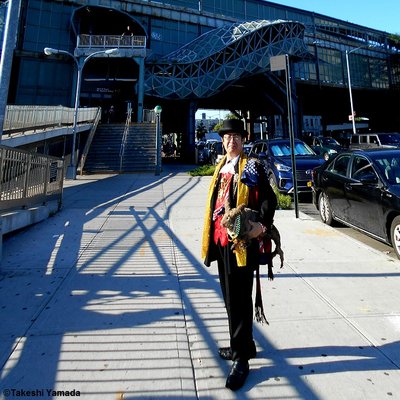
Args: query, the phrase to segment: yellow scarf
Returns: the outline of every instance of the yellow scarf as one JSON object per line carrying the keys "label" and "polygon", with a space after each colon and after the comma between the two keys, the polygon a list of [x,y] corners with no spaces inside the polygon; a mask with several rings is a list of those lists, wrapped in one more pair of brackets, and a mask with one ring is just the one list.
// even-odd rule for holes
{"label": "yellow scarf", "polygon": [[[218,176],[221,169],[225,164],[227,156],[225,155],[216,168],[209,188],[207,204],[204,223],[202,245],[202,258],[204,259],[208,253],[211,237],[211,229],[212,215],[211,202],[218,180]],[[248,205],[249,191],[249,187],[242,183],[240,179],[247,161],[247,156],[242,152],[239,159],[238,175],[239,177],[236,207],[240,204]],[[237,264],[239,267],[246,266],[247,258],[247,250],[244,249],[235,253],[236,255]]]}

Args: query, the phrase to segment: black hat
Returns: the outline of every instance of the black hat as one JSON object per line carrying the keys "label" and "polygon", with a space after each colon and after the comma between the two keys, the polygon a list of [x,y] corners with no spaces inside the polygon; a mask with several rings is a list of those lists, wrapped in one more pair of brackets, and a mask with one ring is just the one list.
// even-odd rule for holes
{"label": "black hat", "polygon": [[244,126],[242,121],[238,119],[227,119],[223,121],[223,125],[222,126],[218,131],[218,133],[221,137],[225,134],[230,133],[237,133],[239,134],[243,137],[247,136],[247,132],[244,130]]}

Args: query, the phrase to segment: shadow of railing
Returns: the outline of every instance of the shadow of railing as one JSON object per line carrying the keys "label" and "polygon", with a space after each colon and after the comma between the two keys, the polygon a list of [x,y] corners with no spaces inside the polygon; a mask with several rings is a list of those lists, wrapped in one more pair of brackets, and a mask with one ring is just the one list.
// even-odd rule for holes
{"label": "shadow of railing", "polygon": [[[157,178],[149,175],[122,175],[65,189],[65,209],[54,217],[52,223],[33,227],[33,232],[24,233],[27,254],[37,245],[33,238],[39,235],[46,241],[40,264],[35,260],[26,260],[22,270],[37,271],[41,278],[31,280],[30,291],[44,294],[41,299],[36,297],[36,308],[24,310],[28,315],[25,326],[15,336],[3,356],[1,388],[20,387],[42,387],[81,390],[84,395],[111,398],[119,392],[124,394],[124,399],[171,398],[179,392],[182,399],[217,398],[220,387],[215,387],[215,396],[200,395],[201,388],[194,384],[199,366],[193,366],[193,351],[201,351],[195,346],[204,343],[203,355],[217,354],[216,333],[227,329],[217,276],[203,266],[201,260],[191,251],[187,238],[178,236],[171,226],[172,212],[184,197],[201,188],[201,178],[182,179],[178,185],[168,187],[168,180],[175,178],[174,174]],[[270,359],[270,364],[254,370],[246,388],[258,384],[279,374],[300,398],[316,400],[320,397],[303,377],[309,374],[322,374],[352,370],[357,371],[381,369],[380,350],[372,347],[326,346],[278,350],[256,324],[254,330],[261,356]],[[347,355],[350,360],[330,361],[328,357],[315,362],[316,355]],[[217,367],[225,377],[228,365],[217,357]],[[292,360],[297,357],[313,359],[309,364],[296,365]],[[399,342],[381,347],[383,351],[399,351]],[[7,268],[11,275],[18,271],[18,259],[15,266],[9,264]],[[384,365],[386,370],[399,368],[389,362]],[[182,376],[178,386],[173,386],[177,376]],[[249,398],[247,391],[242,391],[241,399]],[[12,329],[6,325],[4,335]],[[290,278],[280,274],[277,279]]]}

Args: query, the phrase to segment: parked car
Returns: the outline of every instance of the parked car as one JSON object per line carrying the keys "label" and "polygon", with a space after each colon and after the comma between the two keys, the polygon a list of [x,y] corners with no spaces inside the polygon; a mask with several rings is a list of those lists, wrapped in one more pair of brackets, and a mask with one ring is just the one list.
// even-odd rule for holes
{"label": "parked car", "polygon": [[204,152],[205,147],[205,143],[204,141],[200,141],[196,143],[197,160],[198,164],[200,164],[201,165],[206,163],[205,156],[205,150]]}
{"label": "parked car", "polygon": [[222,142],[214,139],[209,139],[209,140],[198,142],[197,147],[197,160],[199,164],[212,164],[213,160],[212,159],[212,146],[216,143],[220,143]]}
{"label": "parked car", "polygon": [[207,140],[205,145],[204,152],[205,163],[209,164],[213,164],[213,158],[212,160],[213,150],[213,146],[217,143],[221,143],[223,142],[214,139],[210,139],[208,140]]}
{"label": "parked car", "polygon": [[221,141],[219,141],[212,144],[210,150],[210,163],[213,165],[217,165],[219,162],[223,157],[225,152]]}
{"label": "parked car", "polygon": [[391,149],[377,148],[362,150],[350,150],[340,153],[332,160],[313,170],[313,184],[312,188],[313,202],[318,210],[322,221],[329,225],[337,221],[354,228],[376,239],[393,246],[396,253],[400,259],[400,149]]}
{"label": "parked car", "polygon": [[[250,156],[257,157],[265,163],[267,168],[269,180],[272,186],[276,186],[280,193],[292,194],[294,190],[292,175],[292,167],[290,139],[273,139],[271,140],[260,140],[255,142],[250,152]],[[298,193],[311,191],[311,173],[313,169],[323,163],[324,159],[318,155],[305,143],[299,139],[295,139],[294,144],[294,149],[296,165],[297,187]]]}
{"label": "parked car", "polygon": [[350,147],[353,149],[359,148],[361,149],[381,147],[392,148],[400,148],[400,133],[366,133],[364,134],[357,134],[353,135],[351,139],[351,143]]}
{"label": "parked car", "polygon": [[318,154],[322,156],[326,161],[331,157],[339,152],[344,150],[344,147],[340,145],[338,141],[331,137],[313,137],[311,148]]}
{"label": "parked car", "polygon": [[243,147],[243,150],[246,155],[250,155],[249,154],[253,146],[253,143],[249,142],[251,143],[245,143]]}

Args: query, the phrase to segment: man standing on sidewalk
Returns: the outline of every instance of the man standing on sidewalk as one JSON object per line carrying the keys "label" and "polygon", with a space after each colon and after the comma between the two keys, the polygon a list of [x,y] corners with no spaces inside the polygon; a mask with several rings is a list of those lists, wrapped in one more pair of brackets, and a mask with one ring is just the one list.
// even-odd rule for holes
{"label": "man standing on sidewalk", "polygon": [[[222,139],[226,154],[224,158],[217,166],[210,186],[203,233],[202,254],[206,266],[210,266],[211,262],[217,261],[220,284],[227,312],[230,337],[230,347],[220,348],[219,355],[224,359],[234,361],[226,381],[226,387],[232,390],[236,390],[243,386],[249,372],[249,359],[256,357],[256,348],[253,338],[253,307],[252,294],[254,274],[257,270],[256,318],[260,321],[265,321],[262,305],[261,292],[259,285],[260,240],[271,228],[277,203],[276,196],[271,187],[263,164],[255,159],[248,159],[243,151],[243,147],[246,135],[242,121],[235,119],[224,120],[222,128],[218,132]],[[231,209],[243,204],[259,213],[259,222],[250,223],[252,227],[248,235],[251,239],[251,243],[248,247],[234,252],[226,229],[220,224],[224,213],[226,200],[230,205]],[[266,251],[270,253],[270,246]]]}

